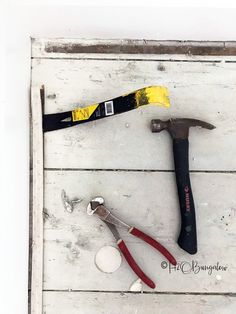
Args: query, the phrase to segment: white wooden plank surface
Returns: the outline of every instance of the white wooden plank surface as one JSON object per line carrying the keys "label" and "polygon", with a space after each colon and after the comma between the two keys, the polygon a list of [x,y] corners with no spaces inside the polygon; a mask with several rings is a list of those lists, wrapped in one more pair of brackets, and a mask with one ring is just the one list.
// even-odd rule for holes
{"label": "white wooden plank surface", "polygon": [[173,169],[172,159],[171,142],[168,134],[152,134],[150,130],[150,122],[151,118],[190,117],[205,120],[216,125],[216,129],[212,131],[192,129],[190,133],[190,168],[194,170],[222,170],[231,171],[236,169],[236,149],[235,140],[236,130],[235,126],[236,116],[234,106],[236,91],[236,63],[162,62],[165,68],[164,72],[157,69],[161,62],[149,61],[123,61],[103,60],[41,60],[35,59],[33,63],[33,80],[39,84],[43,83],[46,87],[46,112],[51,113],[72,109],[82,104],[87,104],[112,98],[144,86],[156,84],[164,85],[169,88],[172,106],[169,110],[158,107],[151,107],[139,109],[128,113],[56,132],[45,133],[45,168],[86,168],[143,169]]}
{"label": "white wooden plank surface", "polygon": [[[45,267],[44,274],[44,289],[57,290],[71,289],[80,290],[127,291],[136,278],[124,260],[120,269],[112,274],[105,274],[99,271],[94,264],[95,253],[104,245],[115,245],[113,237],[104,225],[95,217],[86,216],[86,208],[88,200],[97,195],[103,195],[107,201],[107,205],[118,215],[129,223],[142,229],[158,239],[169,248],[186,272],[193,260],[200,265],[212,265],[219,264],[227,267],[226,271],[213,271],[210,276],[207,271],[184,273],[178,270],[161,269],[161,263],[164,259],[161,255],[135,238],[125,233],[121,233],[141,266],[157,284],[156,291],[183,292],[224,292],[229,293],[236,292],[236,269],[235,265],[236,253],[236,205],[235,196],[236,176],[232,174],[192,173],[192,183],[196,206],[198,232],[199,252],[193,256],[187,254],[179,248],[175,241],[178,235],[179,223],[179,214],[174,175],[173,173],[159,173],[104,171],[45,171],[45,207],[46,215],[44,235],[45,239],[44,248],[45,255],[44,260]],[[61,189],[65,189],[69,197],[80,197],[85,200],[77,206],[72,214],[65,212],[61,200]],[[151,290],[145,286],[144,290]]]}
{"label": "white wooden plank surface", "polygon": [[[118,116],[59,131],[45,134],[45,167],[52,170],[45,170],[44,203],[44,281],[43,310],[44,314],[105,313],[183,313],[236,313],[235,298],[225,295],[176,295],[170,293],[236,293],[235,241],[236,237],[236,206],[235,197],[236,177],[234,173],[207,173],[201,171],[235,171],[236,161],[235,130],[236,112],[234,104],[236,91],[236,56],[159,55],[71,53],[50,53],[45,51],[45,45],[55,43],[59,45],[74,43],[83,45],[104,44],[131,44],[127,41],[39,39],[32,41],[32,83],[38,85],[44,84],[46,88],[45,112],[50,113],[71,110],[78,106],[106,100],[148,85],[165,85],[169,88],[172,107],[168,109],[153,107],[144,108]],[[162,256],[133,237],[121,233],[140,265],[157,284],[156,292],[167,292],[168,294],[149,294],[151,290],[144,286],[145,294],[124,293],[136,278],[124,260],[120,269],[113,274],[103,274],[94,266],[94,256],[98,249],[106,244],[115,245],[112,236],[103,224],[94,217],[87,217],[85,208],[91,197],[103,194],[108,206],[120,217],[153,235],[169,248],[177,258],[180,267],[185,271],[161,268]],[[192,129],[190,135],[190,168],[202,172],[191,174],[197,214],[199,252],[193,256],[186,254],[176,244],[180,222],[174,174],[169,172],[115,171],[87,171],[83,169],[118,169],[173,170],[171,143],[168,134],[152,134],[150,130],[150,120],[156,118],[185,117],[205,120],[216,125],[217,129],[210,131]],[[65,212],[61,200],[61,189],[65,189],[70,198],[83,197],[83,202],[77,206],[72,214]],[[40,304],[33,313],[41,313],[41,302],[42,291],[38,282],[33,280],[38,293],[33,300],[34,305]],[[198,266],[215,266],[217,262],[227,270],[219,271],[198,270]],[[36,262],[43,270],[41,255]],[[34,254],[38,254],[40,247],[33,247]],[[187,270],[195,263],[195,272]],[[231,44],[217,43],[222,48]],[[40,219],[40,210],[33,214]],[[42,201],[42,189],[38,195]],[[43,180],[40,172],[38,180]],[[209,48],[217,44],[210,43]],[[43,226],[40,222],[38,231]]]}
{"label": "white wooden plank surface", "polygon": [[42,109],[40,95],[40,86],[34,86],[31,90],[31,98],[32,120],[32,139],[33,177],[32,202],[32,246],[31,275],[31,314],[42,314],[42,297],[43,275],[43,179],[43,145],[42,122]]}
{"label": "white wooden plank surface", "polygon": [[201,314],[234,314],[236,310],[236,299],[235,297],[192,295],[166,295],[138,294],[116,293],[84,293],[74,292],[70,293],[56,292],[44,292],[44,314],[65,314],[67,313],[74,314],[151,314],[155,313],[162,314],[180,314],[184,313]]}

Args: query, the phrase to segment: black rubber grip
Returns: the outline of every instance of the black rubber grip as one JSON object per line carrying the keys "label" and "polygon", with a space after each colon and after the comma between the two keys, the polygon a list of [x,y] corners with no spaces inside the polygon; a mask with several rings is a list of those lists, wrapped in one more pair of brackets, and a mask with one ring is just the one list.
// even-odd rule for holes
{"label": "black rubber grip", "polygon": [[189,158],[188,154],[189,150],[189,144],[188,139],[173,139],[173,147],[175,167],[176,179],[179,199],[181,215],[181,227],[180,234],[178,239],[178,243],[181,248],[190,254],[195,254],[197,251],[197,240],[196,223],[194,202],[191,187],[189,173]]}

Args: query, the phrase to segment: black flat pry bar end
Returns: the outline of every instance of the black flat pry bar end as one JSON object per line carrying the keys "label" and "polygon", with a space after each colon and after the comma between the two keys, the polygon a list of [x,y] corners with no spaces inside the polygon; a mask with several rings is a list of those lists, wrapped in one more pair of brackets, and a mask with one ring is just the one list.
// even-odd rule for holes
{"label": "black flat pry bar end", "polygon": [[[84,120],[73,121],[72,113],[73,111],[62,112],[51,114],[43,114],[43,132],[47,132],[62,129],[80,124],[89,122],[100,119],[109,117],[109,115],[106,115],[105,108],[105,102],[98,103],[98,107],[88,119]],[[114,111],[113,115],[123,113],[136,108],[135,92],[132,94],[115,98],[111,100],[114,105]]]}
{"label": "black flat pry bar end", "polygon": [[78,124],[78,123],[72,121],[72,115],[71,111],[67,111],[69,112],[64,112],[52,114],[44,114],[43,117],[43,131],[46,132],[52,131],[65,128]]}
{"label": "black flat pry bar end", "polygon": [[95,118],[93,115],[89,118],[91,119],[85,120],[73,121],[72,112],[70,111],[66,112],[64,112],[52,114],[44,114],[43,117],[43,132],[46,132],[53,131],[66,128],[80,124],[86,123],[103,118],[104,117],[98,118],[99,117]]}

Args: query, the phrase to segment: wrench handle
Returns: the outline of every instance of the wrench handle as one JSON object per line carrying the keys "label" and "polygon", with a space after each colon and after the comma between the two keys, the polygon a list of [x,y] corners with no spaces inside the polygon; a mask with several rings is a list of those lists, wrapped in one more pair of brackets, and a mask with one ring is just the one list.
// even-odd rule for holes
{"label": "wrench handle", "polygon": [[195,209],[193,197],[190,180],[189,173],[189,144],[188,139],[179,139],[173,138],[173,147],[175,168],[176,180],[178,192],[179,201],[181,216],[181,227],[180,234],[178,239],[178,243],[181,248],[190,254],[195,254],[197,251],[197,239],[196,224]]}

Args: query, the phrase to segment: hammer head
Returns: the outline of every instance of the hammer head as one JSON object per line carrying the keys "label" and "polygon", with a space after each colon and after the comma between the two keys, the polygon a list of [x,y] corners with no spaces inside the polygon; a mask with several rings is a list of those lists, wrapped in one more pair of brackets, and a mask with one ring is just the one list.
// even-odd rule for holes
{"label": "hammer head", "polygon": [[151,129],[153,133],[157,132],[158,133],[162,131],[162,130],[166,130],[169,132],[173,139],[183,139],[188,138],[189,132],[189,128],[192,127],[200,127],[205,128],[211,130],[215,128],[215,126],[206,122],[199,120],[195,119],[183,118],[178,118],[174,119],[170,119],[166,121],[158,120],[160,119],[155,119],[151,121]]}

